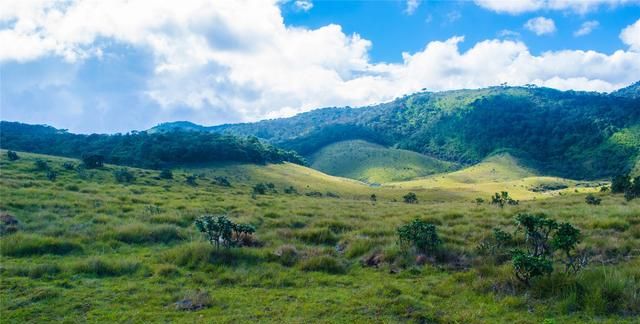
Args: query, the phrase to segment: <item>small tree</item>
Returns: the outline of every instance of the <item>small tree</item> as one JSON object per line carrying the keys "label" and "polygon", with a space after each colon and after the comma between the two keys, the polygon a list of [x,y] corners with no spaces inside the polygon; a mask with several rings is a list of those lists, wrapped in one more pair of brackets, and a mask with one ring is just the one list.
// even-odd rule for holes
{"label": "small tree", "polygon": [[169,169],[164,169],[160,171],[159,177],[162,179],[173,179],[173,174],[171,170]]}
{"label": "small tree", "polygon": [[552,251],[549,241],[550,235],[558,226],[556,221],[548,218],[543,214],[532,215],[532,214],[523,213],[516,216],[516,223],[518,227],[518,230],[524,230],[525,238],[525,242],[528,246],[527,249],[529,253],[536,257],[543,256],[547,256],[551,255]]}
{"label": "small tree", "polygon": [[371,194],[370,199],[370,201],[375,203],[377,201],[377,197],[376,194]]}
{"label": "small tree", "polygon": [[413,204],[417,204],[418,202],[418,200],[416,194],[412,192],[410,192],[403,196],[403,199],[405,203]]}
{"label": "small tree", "polygon": [[226,248],[229,248],[235,246],[240,246],[250,238],[255,232],[255,227],[248,224],[235,224],[224,215],[212,216],[214,215],[204,215],[199,217],[195,221],[195,225],[199,232],[204,233],[208,241],[218,249],[221,245]]}
{"label": "small tree", "polygon": [[625,191],[625,199],[629,201],[638,197],[640,197],[640,176],[638,176],[634,178],[632,182],[630,182],[626,190]]}
{"label": "small tree", "polygon": [[629,175],[619,175],[615,177],[614,177],[612,181],[611,188],[611,192],[614,193],[625,193],[627,190],[631,185],[631,179]]}
{"label": "small tree", "polygon": [[500,192],[502,193],[495,193],[491,200],[491,204],[497,205],[501,208],[508,204],[509,205],[518,205],[520,201],[516,200],[515,200],[510,197],[508,192],[504,191]]}
{"label": "small tree", "polygon": [[52,170],[48,170],[46,173],[46,176],[49,181],[55,181],[57,178],[57,174],[56,172]]}
{"label": "small tree", "polygon": [[104,163],[104,156],[99,154],[83,154],[82,156],[82,160],[84,165],[86,169],[98,168],[102,167]]}
{"label": "small tree", "polygon": [[601,198],[599,198],[592,194],[588,194],[585,198],[585,202],[588,204],[593,205],[600,205],[601,201]]}
{"label": "small tree", "polygon": [[65,170],[69,170],[70,171],[75,169],[75,164],[71,162],[64,162],[63,165],[62,165]]}
{"label": "small tree", "polygon": [[512,250],[512,261],[516,278],[522,282],[528,287],[530,286],[530,280],[535,277],[551,274],[553,271],[552,261],[543,256],[535,256],[518,249]]}
{"label": "small tree", "polygon": [[190,175],[186,176],[186,183],[191,186],[197,186],[196,178],[197,180],[197,178],[195,174]]}
{"label": "small tree", "polygon": [[577,273],[585,264],[580,260],[575,252],[577,246],[580,242],[581,238],[581,231],[568,223],[561,223],[559,226],[551,242],[554,249],[559,250],[564,254],[564,260],[562,261],[565,265],[565,272],[570,272]]}
{"label": "small tree", "polygon": [[19,159],[19,157],[17,153],[9,150],[8,152],[7,150],[7,158],[11,161],[15,161]]}
{"label": "small tree", "polygon": [[36,159],[34,162],[34,166],[36,170],[41,171],[45,171],[49,170],[49,166],[47,162],[41,159]]}
{"label": "small tree", "polygon": [[214,179],[214,183],[217,185],[225,187],[231,187],[231,184],[226,177],[220,176],[215,176]]}
{"label": "small tree", "polygon": [[117,182],[122,183],[130,183],[134,181],[135,180],[135,176],[128,170],[124,168],[121,168],[113,172],[114,177]]}
{"label": "small tree", "polygon": [[402,226],[397,229],[399,240],[399,244],[404,248],[409,246],[413,246],[420,252],[431,254],[435,253],[440,246],[442,242],[437,233],[437,230],[435,225],[428,223],[419,219],[415,219],[410,223]]}
{"label": "small tree", "polygon": [[483,198],[478,197],[478,198],[475,199],[476,206],[477,204],[478,206],[484,203],[485,202]]}

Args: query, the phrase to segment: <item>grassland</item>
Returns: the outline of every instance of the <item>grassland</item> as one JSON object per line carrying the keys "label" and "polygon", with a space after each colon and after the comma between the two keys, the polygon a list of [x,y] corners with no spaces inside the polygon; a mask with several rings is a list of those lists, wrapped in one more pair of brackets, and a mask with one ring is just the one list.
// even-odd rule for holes
{"label": "grassland", "polygon": [[[310,322],[542,323],[545,319],[556,323],[635,323],[640,313],[640,201],[627,202],[619,195],[597,193],[603,200],[599,207],[585,204],[585,191],[569,180],[562,195],[531,191],[508,186],[529,179],[545,179],[518,167],[507,158],[486,161],[483,165],[447,175],[377,187],[289,164],[259,166],[234,164],[189,166],[175,171],[173,180],[160,179],[158,171],[129,168],[136,178],[129,184],[116,183],[113,173],[115,165],[93,170],[65,169],[62,163],[79,161],[19,152],[21,159],[9,162],[3,150],[0,159],[0,209],[19,220],[18,231],[0,238],[1,265],[0,274],[0,314],[3,322],[235,322]],[[475,247],[497,225],[513,230],[513,215],[525,211],[546,213],[549,217],[573,223],[584,232],[582,246],[592,250],[592,265],[575,277],[556,275],[534,282],[533,288],[526,289],[513,278],[509,264],[495,265],[477,256]],[[417,217],[436,223],[451,260],[419,266],[397,247],[395,228]],[[257,227],[257,246],[217,251],[194,230],[193,220],[204,213],[226,213],[233,221],[250,223]],[[497,207],[471,202],[475,196],[488,197],[494,189],[512,191],[522,200],[518,206]],[[176,303],[198,294],[208,296],[201,311],[177,310]],[[265,195],[252,195],[252,187],[259,182],[273,182],[278,192]],[[45,159],[58,176],[51,182],[43,171],[34,169],[35,158]],[[417,193],[419,204],[404,204],[401,197],[410,190]],[[374,255],[382,257],[378,267],[362,266],[362,260]],[[231,182],[231,188],[214,184],[214,176],[224,176]],[[196,173],[196,185],[186,184],[185,176]],[[293,186],[299,194],[284,194],[284,187]],[[376,193],[377,201],[371,202],[370,195]]]}
{"label": "grassland", "polygon": [[453,163],[440,160],[410,151],[390,148],[360,140],[351,140],[334,143],[323,148],[309,157],[310,166],[327,174],[354,179],[369,183],[384,183],[394,181],[401,181],[454,170],[457,166]]}

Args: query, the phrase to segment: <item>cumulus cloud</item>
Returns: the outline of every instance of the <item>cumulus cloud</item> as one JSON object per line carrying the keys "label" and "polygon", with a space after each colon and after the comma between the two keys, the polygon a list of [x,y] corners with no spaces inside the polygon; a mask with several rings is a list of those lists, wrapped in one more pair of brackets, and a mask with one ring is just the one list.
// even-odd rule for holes
{"label": "cumulus cloud", "polygon": [[312,1],[308,0],[297,0],[294,2],[294,6],[298,9],[306,12],[313,8],[313,4]]}
{"label": "cumulus cloud", "polygon": [[639,4],[640,0],[473,0],[476,4],[484,8],[500,13],[514,14],[519,14],[527,12],[531,12],[544,9],[549,10],[569,11],[580,14],[584,14],[604,6],[609,7],[613,7],[631,4]]}
{"label": "cumulus cloud", "polygon": [[590,21],[583,22],[580,28],[574,32],[574,36],[578,37],[580,36],[584,36],[589,34],[595,29],[599,26],[599,22],[594,20]]}
{"label": "cumulus cloud", "polygon": [[640,51],[640,19],[633,24],[623,29],[620,35],[621,40],[626,44],[630,46],[631,50]]}
{"label": "cumulus cloud", "polygon": [[[0,51],[5,81],[1,84],[3,96],[3,115],[15,118],[46,116],[58,116],[62,127],[96,129],[96,116],[102,116],[105,129],[121,127],[134,128],[133,123],[147,127],[163,120],[187,119],[206,124],[247,121],[287,116],[319,107],[348,105],[355,106],[377,103],[426,88],[432,91],[490,86],[505,82],[515,86],[530,83],[564,89],[611,91],[635,81],[640,72],[640,52],[619,50],[609,55],[592,51],[559,51],[533,55],[522,41],[487,39],[461,51],[462,36],[429,42],[421,51],[402,53],[402,63],[374,63],[368,58],[372,43],[357,34],[346,34],[339,25],[328,25],[315,29],[291,27],[285,25],[277,2],[184,0],[178,3],[171,1],[86,1],[59,3],[18,1],[13,15],[0,9],[3,29],[0,38],[23,42],[20,49],[3,45]],[[75,67],[62,80],[50,81],[46,87],[35,83],[43,77],[40,67],[24,68],[44,60],[54,64]],[[637,33],[625,30],[620,37],[633,48],[638,48]],[[40,114],[43,109],[66,109],[67,105],[75,109],[74,115],[56,113]],[[108,92],[104,82],[111,86],[125,82],[126,89]],[[79,119],[78,114],[85,116],[83,126],[69,125]],[[38,113],[29,113],[29,102],[38,105]],[[23,78],[26,85],[18,87],[16,78]],[[128,115],[126,123],[114,122]],[[138,71],[132,68],[142,64],[146,67]],[[104,77],[101,71],[110,71],[110,77]],[[37,102],[28,101],[30,97],[43,99]],[[128,63],[133,52],[137,58]]]}
{"label": "cumulus cloud", "polygon": [[555,22],[551,19],[543,17],[537,17],[528,20],[525,24],[524,27],[529,30],[533,32],[537,35],[543,35],[552,33],[556,31]]}
{"label": "cumulus cloud", "polygon": [[417,9],[420,6],[421,0],[406,0],[406,4],[405,13],[409,15],[412,15]]}

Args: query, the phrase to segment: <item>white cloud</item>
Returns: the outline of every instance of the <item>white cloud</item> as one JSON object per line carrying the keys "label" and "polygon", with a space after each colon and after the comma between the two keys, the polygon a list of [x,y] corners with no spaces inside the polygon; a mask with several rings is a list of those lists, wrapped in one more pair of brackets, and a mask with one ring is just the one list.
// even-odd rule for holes
{"label": "white cloud", "polygon": [[552,33],[556,31],[555,22],[551,19],[543,17],[537,17],[528,20],[525,24],[524,27],[529,30],[533,32],[537,35],[543,35]]}
{"label": "white cloud", "polygon": [[311,0],[297,0],[294,2],[294,6],[298,9],[306,12],[313,8],[313,4]]}
{"label": "white cloud", "polygon": [[544,7],[546,1],[542,0],[475,0],[476,4],[487,9],[501,13],[517,14],[527,12],[538,10]]}
{"label": "white cloud", "polygon": [[603,6],[612,7],[633,4],[639,4],[640,0],[473,0],[476,4],[482,7],[499,13],[516,14],[541,10],[548,10],[569,11],[580,14],[584,14]]}
{"label": "white cloud", "polygon": [[640,51],[640,18],[635,23],[626,27],[620,34],[621,39],[625,44],[629,45],[631,49],[636,51]]}
{"label": "white cloud", "polygon": [[421,0],[406,0],[406,4],[405,13],[409,15],[412,15],[417,9],[420,6]]}
{"label": "white cloud", "polygon": [[[198,121],[208,123],[250,121],[266,118],[286,116],[323,106],[364,105],[385,101],[426,87],[431,91],[491,86],[504,82],[515,85],[532,83],[564,89],[611,91],[635,81],[640,72],[640,52],[619,50],[609,55],[591,51],[559,51],[533,55],[523,42],[510,40],[488,40],[476,43],[464,52],[458,47],[463,37],[430,42],[420,51],[402,54],[402,63],[372,63],[368,56],[372,43],[356,34],[346,35],[339,25],[329,25],[315,29],[286,27],[277,2],[257,1],[210,1],[184,0],[178,3],[173,1],[88,1],[49,3],[28,6],[15,2],[24,7],[11,11],[2,9],[0,18],[8,28],[0,31],[0,44],[21,42],[21,46],[4,46],[0,48],[0,59],[6,64],[15,61],[28,62],[50,57],[62,58],[69,62],[87,60],[101,53],[108,57],[110,48],[105,43],[116,43],[150,55],[151,68],[147,79],[134,84],[141,87],[135,92],[161,107],[157,114],[172,116],[171,111],[189,111],[198,116]],[[640,23],[636,23],[621,34],[621,38],[633,48],[639,48],[638,34],[633,31]],[[108,114],[110,97],[105,95],[101,104],[101,114]],[[126,56],[130,53],[126,50],[116,54]],[[69,82],[93,82],[86,79]]]}
{"label": "white cloud", "polygon": [[590,34],[594,29],[598,28],[599,24],[599,22],[594,20],[590,21],[583,22],[580,28],[574,32],[574,36],[578,37],[580,36],[584,36]]}

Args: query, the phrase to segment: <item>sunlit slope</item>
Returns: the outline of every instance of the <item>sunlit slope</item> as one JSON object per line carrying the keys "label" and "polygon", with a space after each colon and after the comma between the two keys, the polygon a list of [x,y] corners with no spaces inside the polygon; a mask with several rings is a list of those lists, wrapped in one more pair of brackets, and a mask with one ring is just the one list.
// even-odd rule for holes
{"label": "sunlit slope", "polygon": [[480,163],[461,170],[445,174],[440,174],[409,181],[388,183],[384,186],[407,189],[418,188],[427,188],[438,189],[453,192],[464,192],[468,194],[476,193],[479,197],[483,197],[488,193],[506,191],[518,199],[530,199],[546,197],[577,191],[596,191],[597,182],[583,182],[556,177],[540,176],[536,171],[526,167],[516,158],[507,153],[491,156]]}
{"label": "sunlit slope", "polygon": [[309,157],[309,161],[312,168],[329,174],[358,180],[369,183],[382,183],[407,180],[434,174],[455,170],[456,164],[440,160],[411,151],[389,148],[361,140],[351,140],[338,142],[324,147]]}

